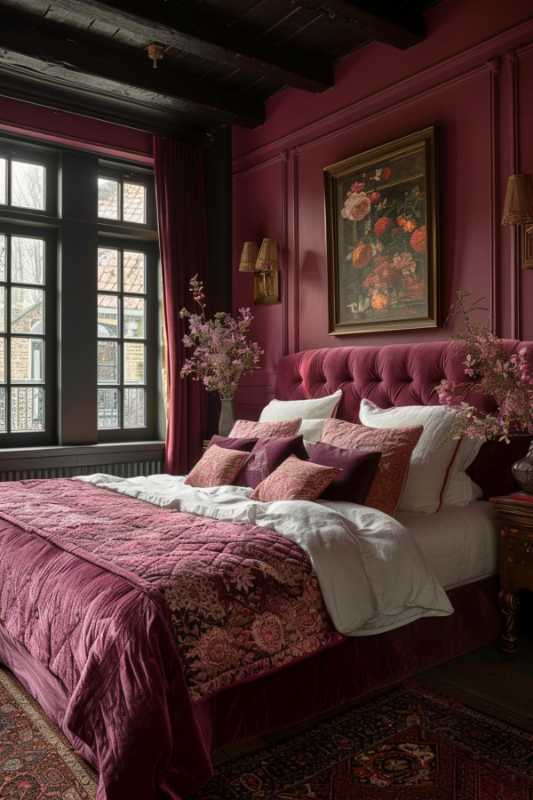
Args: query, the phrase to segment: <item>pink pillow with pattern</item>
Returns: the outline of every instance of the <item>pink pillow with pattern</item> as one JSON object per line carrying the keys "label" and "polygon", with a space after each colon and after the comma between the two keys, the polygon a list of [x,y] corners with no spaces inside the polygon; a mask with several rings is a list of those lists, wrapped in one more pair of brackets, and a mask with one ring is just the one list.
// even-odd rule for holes
{"label": "pink pillow with pattern", "polygon": [[196,487],[208,487],[224,485],[231,485],[244,464],[251,457],[249,452],[227,449],[213,443],[206,451],[187,477],[184,483]]}
{"label": "pink pillow with pattern", "polygon": [[260,483],[252,494],[251,499],[266,502],[280,500],[307,500],[312,501],[318,498],[322,493],[339,475],[341,470],[332,467],[328,467],[301,460],[295,456],[289,456],[279,467]]}
{"label": "pink pillow with pattern", "polygon": [[390,515],[394,514],[408,473],[411,455],[423,431],[423,426],[406,428],[384,429],[372,428],[335,419],[327,419],[321,437],[322,442],[342,448],[381,452],[381,458],[369,492],[365,501],[365,505],[378,509]]}
{"label": "pink pillow with pattern", "polygon": [[234,425],[229,435],[231,437],[248,437],[265,438],[286,437],[293,436],[297,434],[301,424],[301,418],[291,420],[271,422],[259,422],[247,420],[237,420]]}

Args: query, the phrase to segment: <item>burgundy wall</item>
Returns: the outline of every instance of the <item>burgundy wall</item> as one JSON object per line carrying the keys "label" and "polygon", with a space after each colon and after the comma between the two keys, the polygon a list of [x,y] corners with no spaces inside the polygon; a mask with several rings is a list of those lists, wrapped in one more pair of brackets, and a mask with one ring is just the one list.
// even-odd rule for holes
{"label": "burgundy wall", "polygon": [[67,146],[80,148],[112,157],[120,157],[146,164],[152,164],[152,135],[148,132],[101,120],[5,97],[0,97],[0,131]]}
{"label": "burgundy wall", "polygon": [[252,131],[235,129],[233,139],[233,306],[251,305],[251,276],[237,272],[242,241],[270,236],[280,241],[282,269],[282,303],[272,307],[255,307],[255,333],[267,351],[262,370],[245,378],[239,397],[238,414],[253,417],[273,391],[275,366],[281,354],[314,347],[417,341],[448,338],[448,330],[332,338],[328,333],[323,183],[322,167],[431,124],[438,126],[440,139],[440,221],[442,306],[445,310],[459,287],[487,298],[487,320],[496,333],[513,338],[533,339],[533,271],[521,272],[514,228],[500,226],[501,209],[507,176],[514,171],[533,172],[533,9],[531,0],[443,0],[428,14],[428,40],[405,52],[375,43],[339,62],[335,88],[317,96],[296,90],[283,91],[268,102],[267,123]]}

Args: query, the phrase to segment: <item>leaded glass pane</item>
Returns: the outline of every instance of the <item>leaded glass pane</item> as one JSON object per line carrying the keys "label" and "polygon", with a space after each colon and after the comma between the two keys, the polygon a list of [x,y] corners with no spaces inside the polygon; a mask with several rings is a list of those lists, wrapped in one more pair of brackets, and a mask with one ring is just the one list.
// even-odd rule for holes
{"label": "leaded glass pane", "polygon": [[12,432],[35,432],[44,431],[45,427],[45,391],[43,387],[20,386],[14,386],[10,388],[11,396],[11,428]]}
{"label": "leaded glass pane", "polygon": [[120,332],[119,307],[119,301],[117,295],[110,295],[98,294],[98,319],[97,328],[98,336],[102,338],[111,337],[118,337]]}
{"label": "leaded glass pane", "polygon": [[41,165],[13,160],[11,163],[11,204],[14,206],[38,210],[45,210],[45,181],[46,171],[45,167]]}
{"label": "leaded glass pane", "polygon": [[144,344],[136,342],[125,342],[123,346],[124,348],[124,384],[143,384],[146,382],[145,373],[145,348]]}
{"label": "leaded glass pane", "polygon": [[0,204],[7,204],[7,160],[0,158]]}
{"label": "leaded glass pane", "polygon": [[115,429],[120,427],[120,401],[118,389],[104,388],[98,388],[98,428],[103,430],[108,429]]}
{"label": "leaded glass pane", "polygon": [[40,289],[16,287],[11,287],[11,331],[15,333],[38,334],[44,334],[44,291]]}
{"label": "leaded glass pane", "polygon": [[123,221],[142,224],[146,223],[146,190],[145,185],[126,182],[123,183]]}
{"label": "leaded glass pane", "polygon": [[134,388],[124,388],[124,428],[141,428],[146,426],[146,393],[144,389]]}
{"label": "leaded glass pane", "polygon": [[120,184],[116,180],[100,177],[98,179],[98,217],[103,218],[117,220],[119,219],[119,196]]}
{"label": "leaded glass pane", "polygon": [[112,248],[98,248],[98,290],[111,292],[119,290],[119,251]]}
{"label": "leaded glass pane", "polygon": [[98,380],[98,384],[111,384],[116,385],[120,383],[119,366],[119,346],[117,342],[113,341],[98,341],[98,360],[97,364]]}
{"label": "leaded glass pane", "polygon": [[145,294],[145,268],[146,256],[143,252],[129,251],[125,250],[123,254],[123,291],[127,293],[141,294]]}
{"label": "leaded glass pane", "polygon": [[5,387],[0,387],[0,432],[5,433],[7,430],[7,388]]}
{"label": "leaded glass pane", "polygon": [[44,339],[35,339],[17,336],[11,338],[10,345],[10,363],[11,381],[15,383],[44,383]]}
{"label": "leaded glass pane", "polygon": [[145,338],[145,300],[141,298],[125,296],[123,299],[124,328],[124,338]]}
{"label": "leaded glass pane", "polygon": [[11,279],[14,283],[35,284],[42,285],[44,282],[44,267],[45,245],[44,240],[32,237],[11,236]]}

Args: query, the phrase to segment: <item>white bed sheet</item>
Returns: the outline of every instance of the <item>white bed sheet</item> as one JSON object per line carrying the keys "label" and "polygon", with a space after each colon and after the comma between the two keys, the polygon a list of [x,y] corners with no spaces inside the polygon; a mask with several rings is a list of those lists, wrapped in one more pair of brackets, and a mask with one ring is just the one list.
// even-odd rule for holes
{"label": "white bed sheet", "polygon": [[466,507],[447,507],[432,515],[403,512],[398,513],[396,517],[409,531],[421,550],[428,566],[436,576],[442,586],[447,589],[466,584],[496,574],[498,562],[498,536],[492,507],[488,502],[477,501]]}

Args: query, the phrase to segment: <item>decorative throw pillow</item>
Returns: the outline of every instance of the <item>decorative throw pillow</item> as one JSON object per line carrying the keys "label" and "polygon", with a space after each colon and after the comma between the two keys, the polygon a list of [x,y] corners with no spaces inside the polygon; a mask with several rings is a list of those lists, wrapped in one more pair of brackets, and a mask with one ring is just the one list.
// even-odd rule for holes
{"label": "decorative throw pillow", "polygon": [[275,399],[271,400],[263,409],[259,418],[261,422],[289,420],[296,418],[300,418],[304,420],[329,418],[333,416],[342,397],[342,390],[340,389],[332,394],[323,397],[301,400],[295,400],[283,401]]}
{"label": "decorative throw pillow", "polygon": [[385,429],[371,428],[335,419],[326,420],[321,441],[341,448],[377,451],[381,452],[381,457],[376,474],[365,503],[390,515],[394,514],[408,473],[411,455],[423,431],[422,427],[395,429]]}
{"label": "decorative throw pillow", "polygon": [[338,469],[319,465],[300,460],[295,456],[290,456],[279,467],[260,483],[252,494],[251,499],[267,502],[279,500],[316,500],[339,473]]}
{"label": "decorative throw pillow", "polygon": [[276,422],[260,422],[248,420],[237,420],[229,434],[230,437],[263,438],[285,437],[297,435],[301,420],[300,418],[292,418],[294,419]]}
{"label": "decorative throw pillow", "polygon": [[235,438],[216,435],[212,435],[209,446],[215,444],[221,447],[228,449],[250,452],[258,441],[257,437],[247,438]]}
{"label": "decorative throw pillow", "polygon": [[231,485],[245,462],[250,457],[250,453],[220,447],[214,443],[205,452],[201,458],[185,479],[186,484],[196,487],[208,487],[224,485]]}
{"label": "decorative throw pillow", "polygon": [[301,434],[299,436],[259,439],[256,443],[251,452],[250,458],[237,476],[235,484],[254,488],[279,466],[285,459],[292,455],[304,460],[308,458]]}
{"label": "decorative throw pillow", "polygon": [[[444,496],[445,486],[451,476],[456,473],[459,466],[458,455],[459,441],[454,437],[455,411],[443,406],[400,406],[382,409],[367,399],[362,399],[359,414],[361,423],[368,427],[383,429],[393,429],[423,426],[423,431],[412,454],[408,476],[398,504],[398,510],[430,514],[438,511]],[[455,490],[453,486],[448,498],[452,501]],[[454,462],[458,466],[453,469]]]}
{"label": "decorative throw pillow", "polygon": [[346,501],[360,504],[364,504],[377,471],[381,457],[381,453],[377,452],[338,448],[332,445],[319,442],[308,446],[309,462],[324,466],[335,467],[342,471],[321,495],[321,499],[336,501]]}

